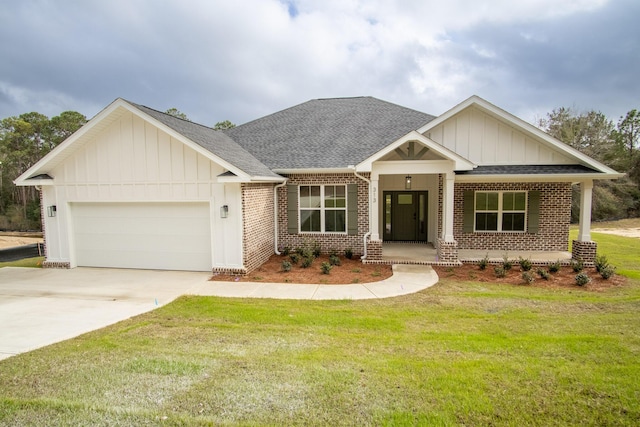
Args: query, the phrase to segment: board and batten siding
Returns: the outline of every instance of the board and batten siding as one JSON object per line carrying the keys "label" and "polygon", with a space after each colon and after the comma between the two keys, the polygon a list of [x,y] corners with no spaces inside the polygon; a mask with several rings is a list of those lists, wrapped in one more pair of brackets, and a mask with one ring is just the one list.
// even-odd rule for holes
{"label": "board and batten siding", "polygon": [[425,135],[436,142],[479,165],[534,164],[570,164],[574,162],[541,141],[533,138],[519,130],[474,107],[470,107],[459,113],[430,130]]}
{"label": "board and batten siding", "polygon": [[[242,208],[240,183],[217,183],[217,176],[226,170],[222,167],[157,127],[127,111],[94,137],[87,141],[51,171],[50,175],[54,177],[55,186],[43,188],[43,206],[58,205],[57,217],[50,218],[45,215],[45,229],[48,235],[47,242],[60,242],[48,248],[48,262],[73,262],[70,246],[72,220],[68,204],[86,202],[208,202],[210,206],[212,243],[212,267],[242,268]],[[229,218],[220,219],[220,208],[223,204],[229,206]]]}

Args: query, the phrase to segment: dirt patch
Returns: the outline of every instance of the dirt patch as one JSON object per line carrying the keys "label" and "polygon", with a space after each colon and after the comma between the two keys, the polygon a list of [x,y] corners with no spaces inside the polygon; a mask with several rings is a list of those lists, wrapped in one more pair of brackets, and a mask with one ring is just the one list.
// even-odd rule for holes
{"label": "dirt patch", "polygon": [[[535,272],[539,267],[534,266],[530,271],[531,275],[535,278],[534,282],[527,286],[531,286],[545,288],[570,288],[581,289],[589,291],[601,291],[622,285],[627,281],[624,276],[615,275],[607,280],[603,279],[597,272],[595,268],[585,268],[583,271],[591,278],[591,282],[583,286],[578,286],[575,279],[576,273],[572,268],[567,266],[563,267],[556,273],[550,273],[547,281]],[[469,264],[458,267],[444,267],[436,266],[434,268],[440,278],[452,279],[458,281],[470,281],[481,282],[502,283],[510,285],[525,285],[525,281],[522,277],[522,271],[518,265],[514,265],[503,278],[496,277],[495,265],[490,265],[484,270],[480,270],[479,265]],[[547,267],[543,269],[548,271]]]}
{"label": "dirt patch", "polygon": [[43,238],[33,234],[9,233],[0,234],[0,249],[4,249],[14,247],[22,246],[37,243],[43,243]]}
{"label": "dirt patch", "polygon": [[334,265],[329,274],[323,274],[321,267],[323,262],[329,262],[329,257],[325,255],[316,258],[308,268],[302,268],[300,260],[296,265],[292,265],[291,271],[287,272],[282,270],[282,261],[291,261],[288,256],[273,255],[268,261],[256,270],[245,276],[224,275],[220,274],[212,277],[212,281],[228,281],[251,282],[276,283],[317,284],[346,284],[374,282],[384,280],[392,275],[391,265],[379,265],[363,264],[357,256],[352,259],[340,257],[341,265]]}
{"label": "dirt patch", "polygon": [[593,228],[591,231],[595,233],[600,233],[611,234],[626,237],[640,238],[640,228],[628,228],[624,229],[608,228],[598,228],[600,229]]}

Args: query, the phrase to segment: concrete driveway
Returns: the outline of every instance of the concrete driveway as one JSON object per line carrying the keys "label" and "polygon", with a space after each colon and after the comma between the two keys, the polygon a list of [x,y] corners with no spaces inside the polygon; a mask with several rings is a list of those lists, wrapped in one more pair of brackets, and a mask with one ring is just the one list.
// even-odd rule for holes
{"label": "concrete driveway", "polygon": [[207,281],[211,274],[204,272],[192,272],[83,268],[67,270],[4,267],[0,269],[0,359],[65,340],[151,310],[172,301],[180,295],[192,293]]}

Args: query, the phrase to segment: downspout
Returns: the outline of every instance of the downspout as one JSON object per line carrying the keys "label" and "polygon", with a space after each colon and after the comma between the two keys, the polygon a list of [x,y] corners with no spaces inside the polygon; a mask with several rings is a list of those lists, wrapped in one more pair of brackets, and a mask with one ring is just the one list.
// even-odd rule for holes
{"label": "downspout", "polygon": [[274,228],[275,232],[274,239],[274,250],[276,255],[281,255],[278,249],[278,237],[279,233],[278,220],[278,197],[277,195],[278,189],[284,187],[287,183],[287,179],[283,183],[279,184],[274,187]]}
{"label": "downspout", "polygon": [[[369,224],[371,224],[371,180],[359,174],[354,166],[350,165],[349,167],[353,169],[354,175],[367,183],[369,188],[368,195],[369,193],[369,201],[368,205],[369,213]],[[365,260],[367,257],[367,239],[372,234],[370,230],[364,234],[363,239],[363,255],[361,256],[361,260]]]}

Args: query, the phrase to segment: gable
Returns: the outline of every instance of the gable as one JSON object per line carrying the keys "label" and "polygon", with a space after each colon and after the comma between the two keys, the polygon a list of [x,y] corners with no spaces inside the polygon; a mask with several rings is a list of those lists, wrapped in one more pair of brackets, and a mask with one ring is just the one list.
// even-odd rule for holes
{"label": "gable", "polygon": [[425,132],[426,136],[462,156],[479,165],[499,165],[572,164],[578,162],[558,150],[512,124],[502,120],[472,105]]}

